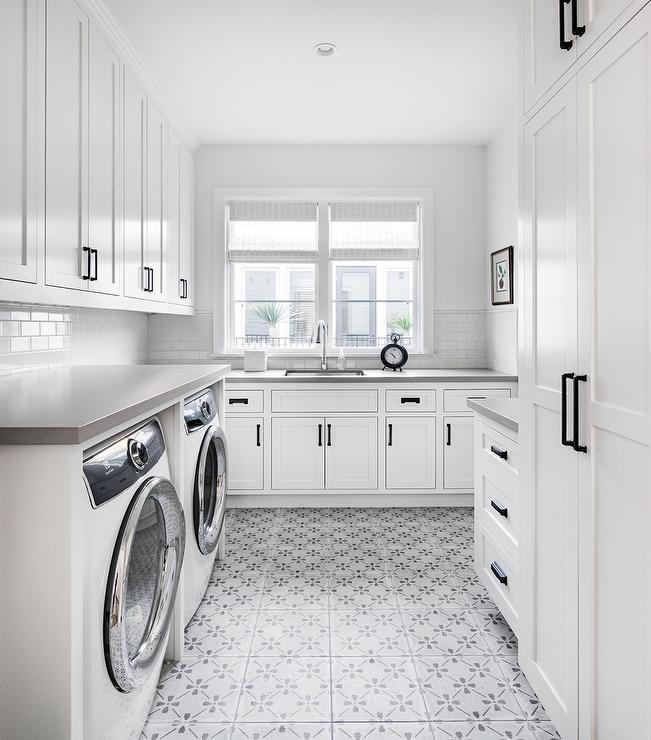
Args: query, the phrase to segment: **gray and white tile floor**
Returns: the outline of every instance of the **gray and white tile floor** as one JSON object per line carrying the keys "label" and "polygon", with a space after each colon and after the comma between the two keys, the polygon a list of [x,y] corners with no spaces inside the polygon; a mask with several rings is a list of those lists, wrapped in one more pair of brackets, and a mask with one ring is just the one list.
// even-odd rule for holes
{"label": "gray and white tile floor", "polygon": [[186,632],[184,660],[165,665],[142,739],[195,738],[199,740],[463,740],[552,740],[559,737],[517,664],[517,641],[472,571],[472,510],[459,508],[395,509],[272,509],[228,511],[226,560],[217,562],[206,596]]}

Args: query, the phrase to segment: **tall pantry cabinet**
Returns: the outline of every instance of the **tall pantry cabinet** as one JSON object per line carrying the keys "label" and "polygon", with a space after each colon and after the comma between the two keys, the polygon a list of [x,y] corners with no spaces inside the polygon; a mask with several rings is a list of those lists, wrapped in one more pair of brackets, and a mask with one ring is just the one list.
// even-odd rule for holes
{"label": "tall pantry cabinet", "polygon": [[651,6],[646,6],[599,48],[579,59],[573,73],[560,90],[525,122],[523,154],[524,291],[520,391],[523,407],[521,426],[523,502],[523,600],[520,631],[520,663],[564,740],[612,740],[616,738],[651,738],[651,260],[649,230],[651,219]]}

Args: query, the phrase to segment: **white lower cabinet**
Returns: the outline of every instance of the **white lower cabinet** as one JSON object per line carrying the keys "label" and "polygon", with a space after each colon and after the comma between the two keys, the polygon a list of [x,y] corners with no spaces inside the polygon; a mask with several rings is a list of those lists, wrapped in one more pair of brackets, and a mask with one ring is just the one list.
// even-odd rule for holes
{"label": "white lower cabinet", "polygon": [[443,418],[445,439],[443,467],[444,489],[468,489],[473,487],[474,468],[473,464],[474,456],[474,422],[473,417],[465,416],[448,416]]}
{"label": "white lower cabinet", "polygon": [[323,417],[287,418],[272,418],[272,488],[280,490],[324,490],[324,447],[325,421]]}
{"label": "white lower cabinet", "polygon": [[434,489],[436,485],[436,420],[434,416],[394,416],[386,418],[386,487],[393,490],[408,489]]}
{"label": "white lower cabinet", "polygon": [[228,484],[229,490],[264,490],[264,419],[249,417],[228,417],[226,424],[228,443],[229,462],[228,471]]}
{"label": "white lower cabinet", "polygon": [[378,425],[377,418],[362,417],[326,418],[326,489],[341,490],[352,489],[356,490],[377,489],[378,477]]}

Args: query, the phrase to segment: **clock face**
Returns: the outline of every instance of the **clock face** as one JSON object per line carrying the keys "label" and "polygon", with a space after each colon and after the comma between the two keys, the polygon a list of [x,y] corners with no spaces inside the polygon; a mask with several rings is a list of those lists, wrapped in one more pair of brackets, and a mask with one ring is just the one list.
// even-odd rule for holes
{"label": "clock face", "polygon": [[408,354],[406,349],[402,346],[394,342],[393,344],[386,345],[382,350],[380,358],[383,364],[390,369],[401,369],[408,359]]}
{"label": "clock face", "polygon": [[387,348],[385,355],[385,361],[387,361],[391,364],[398,364],[402,360],[403,356],[403,351],[397,346]]}

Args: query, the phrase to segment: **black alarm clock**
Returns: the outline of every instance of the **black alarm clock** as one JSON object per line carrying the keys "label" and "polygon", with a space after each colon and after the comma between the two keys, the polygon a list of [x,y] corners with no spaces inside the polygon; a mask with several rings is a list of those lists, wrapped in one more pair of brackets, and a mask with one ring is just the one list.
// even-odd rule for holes
{"label": "black alarm clock", "polygon": [[380,357],[384,367],[382,369],[388,368],[397,371],[402,371],[402,368],[406,363],[408,359],[408,353],[405,347],[399,344],[401,337],[396,333],[391,335],[392,343],[388,344],[381,350]]}

